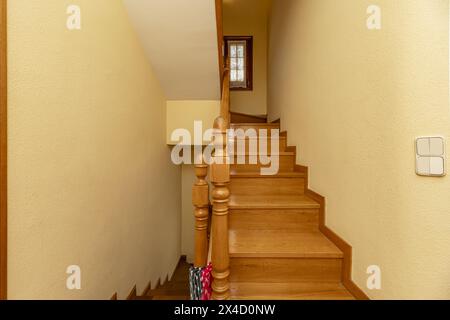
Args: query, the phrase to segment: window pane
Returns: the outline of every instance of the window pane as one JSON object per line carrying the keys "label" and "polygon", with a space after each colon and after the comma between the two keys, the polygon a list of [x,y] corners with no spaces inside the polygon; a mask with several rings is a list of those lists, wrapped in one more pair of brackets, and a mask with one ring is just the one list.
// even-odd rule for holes
{"label": "window pane", "polygon": [[237,69],[242,70],[244,70],[244,58],[239,58],[238,60],[238,64]]}
{"label": "window pane", "polygon": [[238,57],[244,57],[244,47],[243,45],[239,45],[237,48],[238,53]]}
{"label": "window pane", "polygon": [[237,71],[235,70],[231,70],[231,77],[230,77],[232,82],[238,81],[237,80]]}
{"label": "window pane", "polygon": [[238,67],[236,59],[231,59],[230,62],[231,62],[230,69],[232,70],[236,70]]}
{"label": "window pane", "polygon": [[237,52],[236,48],[237,49],[236,45],[231,45],[230,48],[230,56],[232,57],[236,57],[236,50]]}
{"label": "window pane", "polygon": [[244,72],[243,70],[239,70],[237,73],[237,81],[242,82],[244,81]]}

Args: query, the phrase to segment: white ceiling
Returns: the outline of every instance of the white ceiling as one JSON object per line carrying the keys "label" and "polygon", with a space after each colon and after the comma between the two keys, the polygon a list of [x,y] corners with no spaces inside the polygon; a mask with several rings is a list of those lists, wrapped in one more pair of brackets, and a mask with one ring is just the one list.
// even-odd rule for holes
{"label": "white ceiling", "polygon": [[216,100],[220,98],[220,88],[218,54],[217,35],[214,0],[123,0],[133,24],[137,32],[154,70],[164,89],[167,99],[172,100]]}

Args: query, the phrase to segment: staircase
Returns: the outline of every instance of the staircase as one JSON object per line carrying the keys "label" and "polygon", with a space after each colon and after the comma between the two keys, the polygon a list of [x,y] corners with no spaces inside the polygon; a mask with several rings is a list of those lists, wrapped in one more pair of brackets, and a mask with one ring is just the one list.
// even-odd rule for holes
{"label": "staircase", "polygon": [[162,285],[159,281],[155,289],[151,290],[151,289],[146,290],[143,295],[134,297],[134,300],[190,300],[189,285],[189,268],[192,266],[186,262],[186,258],[184,255],[180,260],[176,269],[173,274],[172,279],[166,279]]}
{"label": "staircase", "polygon": [[[332,300],[355,299],[343,285],[343,252],[319,230],[319,219],[321,204],[307,194],[307,172],[301,172],[295,164],[296,158],[296,149],[287,146],[287,134],[281,134],[279,138],[280,170],[276,176],[260,176],[261,164],[231,164],[230,183],[229,217],[230,299],[274,300],[281,299],[285,300],[308,299],[319,300],[323,299]],[[259,117],[257,123],[231,123],[231,129],[265,129],[269,130],[280,129],[279,123],[261,123]],[[246,148],[246,158],[250,151]]]}

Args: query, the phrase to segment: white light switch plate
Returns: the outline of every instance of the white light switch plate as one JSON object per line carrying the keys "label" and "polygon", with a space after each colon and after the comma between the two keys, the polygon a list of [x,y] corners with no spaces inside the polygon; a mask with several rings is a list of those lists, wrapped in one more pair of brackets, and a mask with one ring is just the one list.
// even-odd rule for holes
{"label": "white light switch plate", "polygon": [[445,150],[445,139],[442,137],[421,137],[416,139],[416,174],[422,176],[437,177],[441,177],[446,175],[445,161],[446,161]]}

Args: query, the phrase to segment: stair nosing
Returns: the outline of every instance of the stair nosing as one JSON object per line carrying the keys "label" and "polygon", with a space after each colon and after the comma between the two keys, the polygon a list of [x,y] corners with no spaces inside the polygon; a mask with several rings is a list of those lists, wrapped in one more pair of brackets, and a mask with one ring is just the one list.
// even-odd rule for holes
{"label": "stair nosing", "polygon": [[265,252],[261,253],[243,252],[236,253],[229,251],[229,258],[267,258],[290,259],[343,259],[344,255],[342,252],[338,253],[269,253]]}
{"label": "stair nosing", "polygon": [[248,126],[265,126],[276,127],[280,127],[280,124],[278,123],[231,123],[230,125],[231,127]]}
{"label": "stair nosing", "polygon": [[295,205],[291,205],[275,204],[269,206],[266,204],[229,204],[229,208],[232,209],[285,209],[320,209],[320,204],[316,203],[318,204]]}
{"label": "stair nosing", "polygon": [[285,178],[290,179],[301,178],[305,178],[306,174],[305,173],[295,172],[279,172],[278,174],[270,176],[266,176],[262,175],[258,172],[240,172],[232,171],[230,174],[231,178],[235,178],[239,179],[240,178],[273,178],[278,179]]}

